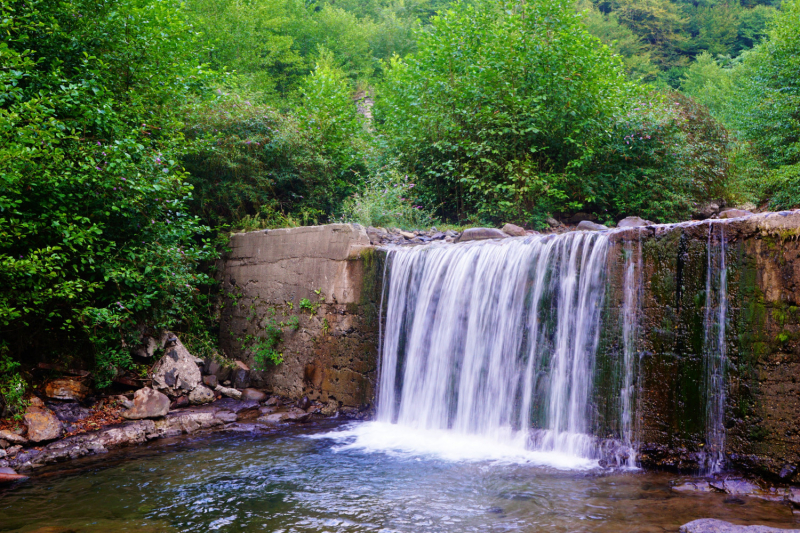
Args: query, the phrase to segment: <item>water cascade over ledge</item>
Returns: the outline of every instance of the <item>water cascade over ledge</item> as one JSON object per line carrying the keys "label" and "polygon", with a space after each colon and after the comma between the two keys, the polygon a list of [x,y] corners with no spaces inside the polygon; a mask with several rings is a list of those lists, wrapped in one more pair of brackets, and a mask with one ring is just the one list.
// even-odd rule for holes
{"label": "water cascade over ledge", "polygon": [[[413,448],[414,435],[426,433],[457,447],[480,441],[483,446],[584,460],[579,465],[606,464],[635,468],[639,443],[643,305],[646,281],[641,227],[612,243],[613,232],[575,232],[459,244],[393,248],[388,251],[382,303],[383,315],[376,423],[402,431],[403,448]],[[727,298],[724,224],[709,224],[703,329],[703,390],[705,405],[705,472],[718,473],[724,462],[725,431],[724,424],[726,376],[725,333]],[[617,348],[606,349],[603,361],[597,362],[601,336]],[[614,280],[618,280],[618,300],[607,302]]]}

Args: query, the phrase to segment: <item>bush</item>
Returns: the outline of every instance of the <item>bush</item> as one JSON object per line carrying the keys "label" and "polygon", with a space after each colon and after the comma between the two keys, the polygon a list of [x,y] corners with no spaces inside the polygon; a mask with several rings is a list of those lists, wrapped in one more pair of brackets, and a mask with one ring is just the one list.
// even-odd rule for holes
{"label": "bush", "polygon": [[579,207],[583,201],[578,176],[589,162],[600,139],[635,88],[627,80],[620,59],[587,32],[571,2],[564,0],[537,0],[529,2],[482,0],[456,3],[432,21],[429,31],[420,34],[417,53],[405,59],[392,59],[376,103],[376,114],[404,173],[417,176],[418,197],[423,205],[436,207],[436,214],[446,220],[480,219],[490,222],[513,221],[524,224],[541,225],[548,212],[561,207]]}
{"label": "bush", "polygon": [[771,172],[764,191],[769,199],[769,206],[773,209],[790,209],[800,207],[800,163],[792,165],[786,165],[779,167]]}
{"label": "bush", "polygon": [[345,202],[343,219],[348,222],[355,222],[364,226],[387,227],[399,227],[403,229],[418,229],[424,227],[429,227],[435,223],[433,217],[420,205],[416,205],[413,199],[415,195],[414,189],[416,185],[410,180],[408,175],[404,175],[394,169],[387,169],[383,168],[366,181],[363,191],[355,194]]}
{"label": "bush", "polygon": [[618,117],[608,140],[597,150],[586,182],[589,186],[585,196],[594,198],[593,207],[602,218],[609,220],[635,215],[661,222],[676,221],[688,218],[698,204],[724,196],[726,192],[728,169],[728,134],[724,127],[709,114],[707,109],[688,97],[676,92],[650,94],[649,98]]}
{"label": "bush", "polygon": [[202,97],[212,76],[193,60],[199,51],[178,3],[149,0],[124,0],[59,2],[22,0],[0,3],[0,29],[5,39],[0,45],[0,171],[0,335],[8,344],[10,355],[31,365],[38,358],[73,358],[80,363],[92,353],[100,385],[106,384],[119,368],[133,365],[124,345],[136,342],[141,326],[190,328],[187,319],[202,302],[199,289],[211,281],[196,266],[215,255],[211,244],[201,238],[208,230],[185,208],[192,190],[178,161],[193,147],[182,136],[184,110]]}

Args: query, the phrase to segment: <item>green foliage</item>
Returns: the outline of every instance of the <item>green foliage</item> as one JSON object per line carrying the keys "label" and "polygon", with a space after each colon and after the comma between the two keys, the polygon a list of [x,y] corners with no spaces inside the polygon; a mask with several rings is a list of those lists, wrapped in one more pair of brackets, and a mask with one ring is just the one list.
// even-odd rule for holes
{"label": "green foliage", "polygon": [[0,45],[0,168],[0,333],[16,358],[24,353],[63,354],[93,352],[102,385],[117,365],[128,366],[131,359],[118,347],[139,326],[179,328],[198,303],[198,289],[212,280],[195,268],[215,253],[210,243],[200,238],[207,229],[185,209],[192,190],[178,161],[193,147],[181,135],[185,110],[201,97],[210,75],[194,60],[200,48],[177,3],[142,0],[82,1],[69,2],[13,1],[0,5],[0,31],[6,37]]}
{"label": "green foliage", "polygon": [[193,122],[188,132],[191,139],[211,139],[202,150],[183,159],[194,188],[193,208],[209,226],[229,225],[246,230],[322,223],[341,210],[342,201],[355,192],[365,171],[366,130],[352,98],[352,87],[342,71],[335,66],[330,52],[322,50],[319,66],[301,84],[295,110],[291,112],[280,112],[268,106],[257,105],[234,95],[221,95],[214,105],[201,108],[192,117]]}
{"label": "green foliage", "polygon": [[264,337],[257,337],[251,348],[255,364],[254,368],[257,370],[265,370],[271,366],[277,365],[283,362],[283,354],[276,350],[282,340],[283,331],[281,326],[272,318],[267,324],[264,330]]}
{"label": "green foliage", "polygon": [[27,384],[18,371],[20,364],[10,358],[7,346],[3,345],[0,348],[0,398],[3,408],[0,412],[0,416],[12,415],[15,420],[21,420],[28,403],[25,399],[25,393],[27,388]]}
{"label": "green foliage", "polygon": [[773,209],[790,209],[800,206],[800,162],[793,165],[783,165],[772,171],[770,175],[764,191],[769,200],[769,207]]}
{"label": "green foliage", "polygon": [[358,223],[364,226],[387,227],[399,227],[403,229],[417,229],[431,226],[435,221],[431,215],[420,205],[415,204],[415,184],[409,176],[402,174],[393,168],[381,168],[367,179],[361,192],[354,195],[345,201],[343,217],[345,221]]}
{"label": "green foliage", "polygon": [[728,137],[725,128],[708,113],[707,109],[685,96],[674,93],[654,94],[618,118],[611,137],[597,152],[593,162],[590,182],[592,189],[586,194],[595,198],[594,205],[601,216],[607,219],[616,219],[635,214],[660,222],[687,219],[697,204],[724,196],[727,182],[728,156]]}
{"label": "green foliage", "polygon": [[392,151],[398,155],[402,170],[417,176],[418,197],[424,205],[437,206],[438,215],[447,220],[475,218],[488,221],[513,221],[540,225],[549,210],[565,206],[578,207],[583,198],[575,194],[575,175],[590,159],[598,140],[634,89],[626,80],[621,63],[598,40],[587,33],[571,3],[561,0],[518,3],[509,1],[493,2],[486,0],[470,5],[455,2],[450,10],[432,20],[430,30],[419,37],[418,52],[404,60],[393,58],[380,94],[378,116]]}

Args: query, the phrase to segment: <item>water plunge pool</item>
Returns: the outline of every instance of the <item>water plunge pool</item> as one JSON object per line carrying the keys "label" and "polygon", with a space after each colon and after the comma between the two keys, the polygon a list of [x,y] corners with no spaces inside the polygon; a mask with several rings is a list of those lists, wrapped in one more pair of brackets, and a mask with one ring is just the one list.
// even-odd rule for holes
{"label": "water plunge pool", "polygon": [[465,440],[422,439],[399,427],[395,432],[370,422],[348,423],[332,421],[290,428],[267,434],[227,433],[141,446],[70,464],[68,469],[42,469],[30,481],[0,491],[0,530],[43,533],[134,532],[281,532],[286,533],[421,532],[676,532],[679,526],[696,518],[717,518],[737,523],[789,528],[800,524],[788,506],[747,497],[735,498],[722,494],[683,494],[672,491],[669,484],[679,478],[673,474],[625,470],[603,470],[581,460],[498,449]]}

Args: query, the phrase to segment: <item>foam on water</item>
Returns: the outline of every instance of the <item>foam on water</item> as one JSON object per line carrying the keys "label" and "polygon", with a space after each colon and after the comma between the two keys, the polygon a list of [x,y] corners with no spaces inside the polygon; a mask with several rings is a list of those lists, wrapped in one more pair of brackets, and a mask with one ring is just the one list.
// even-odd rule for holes
{"label": "foam on water", "polygon": [[391,423],[375,421],[351,424],[342,429],[308,436],[314,439],[331,439],[337,442],[334,451],[362,451],[370,453],[383,453],[394,456],[430,458],[456,462],[487,462],[499,464],[527,464],[565,470],[585,470],[598,467],[598,461],[558,452],[546,452],[526,449],[526,433],[507,428],[490,435],[463,434],[449,430],[411,428]]}

